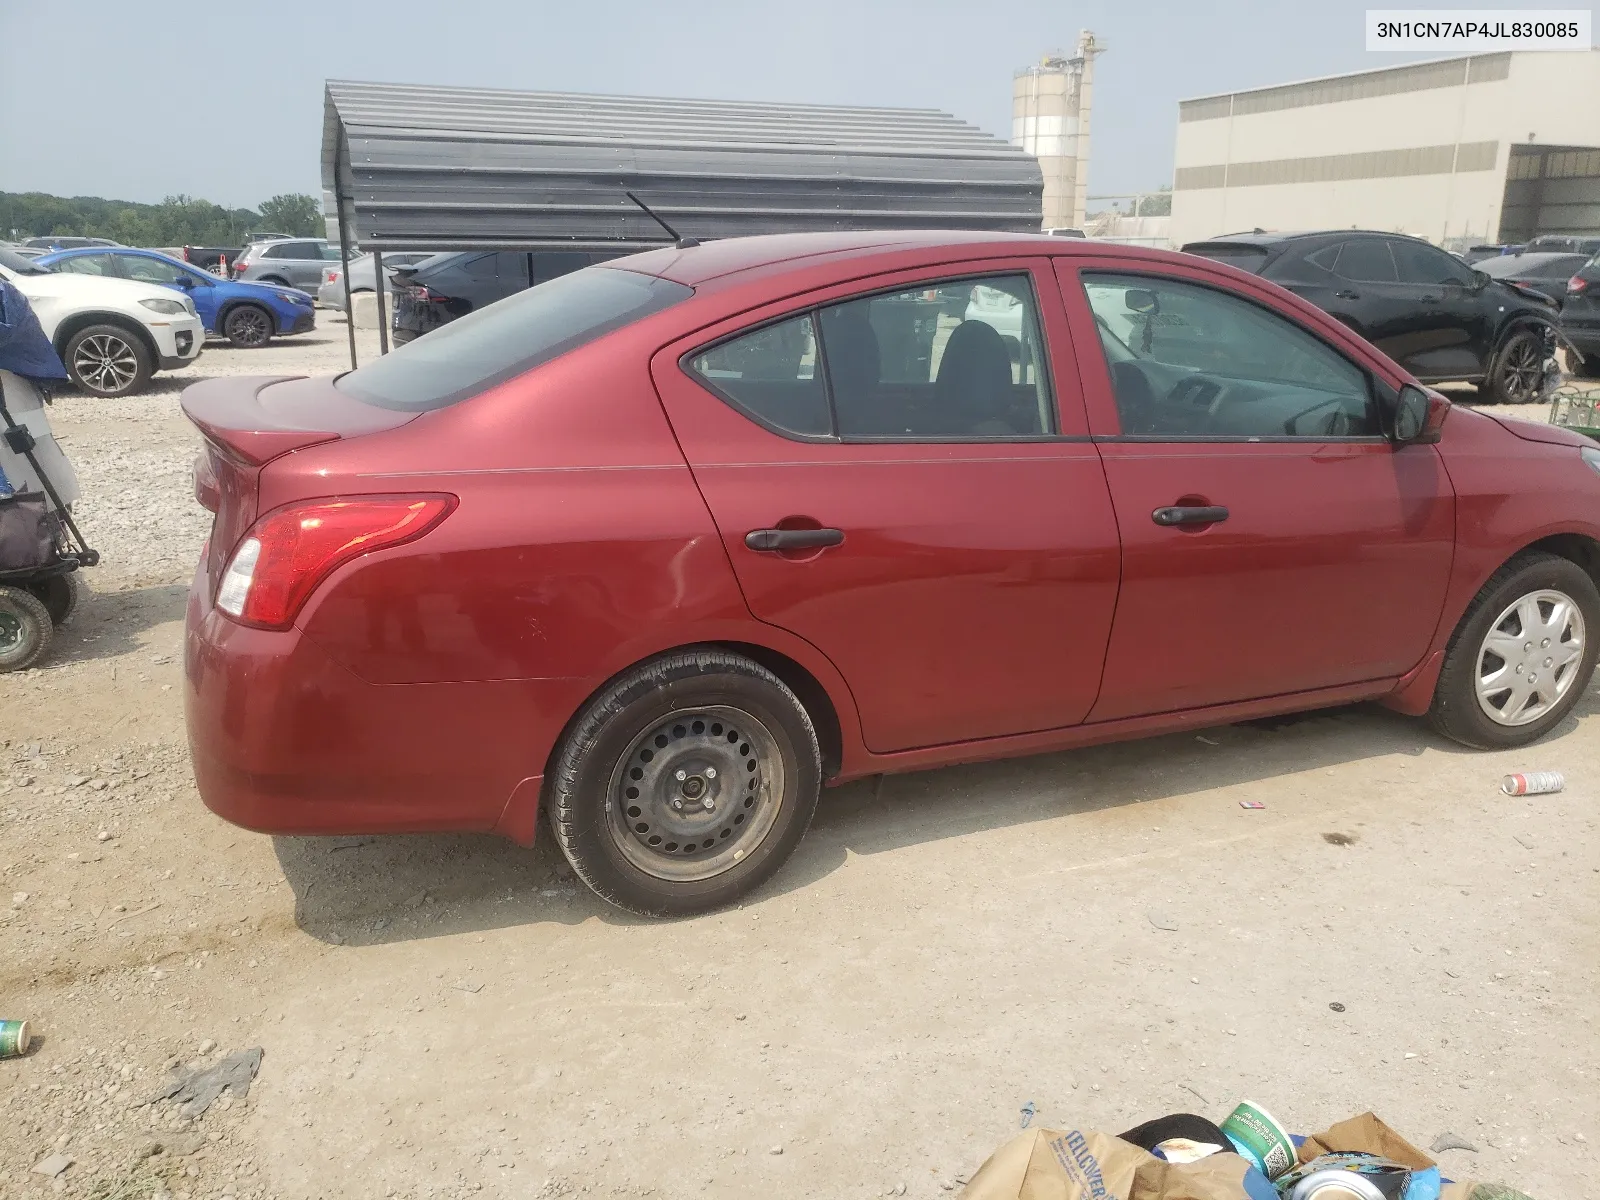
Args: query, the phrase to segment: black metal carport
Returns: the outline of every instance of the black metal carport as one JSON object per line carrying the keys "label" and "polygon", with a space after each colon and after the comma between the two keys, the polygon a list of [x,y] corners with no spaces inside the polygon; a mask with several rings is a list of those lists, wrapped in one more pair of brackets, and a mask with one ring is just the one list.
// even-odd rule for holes
{"label": "black metal carport", "polygon": [[700,240],[775,232],[927,228],[1035,232],[1041,228],[1042,175],[1033,156],[938,110],[728,102],[331,81],[327,82],[321,174],[343,250],[488,249],[642,250],[670,242],[665,232],[624,195],[630,189],[682,235]]}

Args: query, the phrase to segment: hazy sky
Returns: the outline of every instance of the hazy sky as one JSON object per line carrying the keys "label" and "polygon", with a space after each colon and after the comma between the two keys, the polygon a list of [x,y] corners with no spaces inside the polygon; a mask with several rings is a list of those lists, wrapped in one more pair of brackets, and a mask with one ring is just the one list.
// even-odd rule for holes
{"label": "hazy sky", "polygon": [[[155,5],[116,0],[0,0],[0,191],[35,190],[149,201],[180,192],[248,207],[279,191],[320,192],[319,156],[325,78],[649,95],[939,108],[1009,138],[1011,75],[1051,51],[1070,50],[1081,27],[1091,28],[1110,49],[1098,60],[1092,119],[1091,195],[1152,188],[1169,183],[1177,101],[1181,98],[1408,61],[1408,55],[1366,53],[1361,19],[1369,3],[1347,0],[1073,3],[1056,0],[808,0],[804,3],[643,0],[273,0],[264,4],[171,0]],[[1495,7],[1541,7],[1541,1],[1494,0]]]}

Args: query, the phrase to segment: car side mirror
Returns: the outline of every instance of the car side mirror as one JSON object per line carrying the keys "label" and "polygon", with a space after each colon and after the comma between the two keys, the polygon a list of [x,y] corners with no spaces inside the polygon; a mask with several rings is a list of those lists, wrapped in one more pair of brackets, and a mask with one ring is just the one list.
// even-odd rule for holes
{"label": "car side mirror", "polygon": [[175,278],[174,283],[178,286],[186,290],[191,289],[197,285],[196,280],[187,274],[179,273]]}
{"label": "car side mirror", "polygon": [[1390,434],[1391,439],[1396,445],[1433,444],[1440,440],[1443,425],[1450,409],[1450,401],[1436,393],[1430,393],[1415,385],[1407,384],[1401,388],[1396,402]]}
{"label": "car side mirror", "polygon": [[1154,291],[1146,289],[1127,289],[1124,293],[1124,300],[1126,309],[1131,312],[1142,315],[1156,313],[1159,307],[1159,300],[1157,295]]}

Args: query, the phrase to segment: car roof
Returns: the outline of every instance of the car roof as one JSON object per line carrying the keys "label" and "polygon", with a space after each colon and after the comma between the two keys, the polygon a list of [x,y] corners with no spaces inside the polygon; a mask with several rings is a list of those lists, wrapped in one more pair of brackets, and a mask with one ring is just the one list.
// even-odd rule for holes
{"label": "car roof", "polygon": [[605,267],[632,270],[695,286],[728,276],[816,262],[854,258],[867,259],[893,251],[978,250],[1014,248],[1017,253],[1047,254],[1053,257],[1100,255],[1118,256],[1142,248],[1036,234],[928,230],[924,231],[865,231],[776,234],[723,239],[684,249],[668,247],[646,251],[600,264]]}

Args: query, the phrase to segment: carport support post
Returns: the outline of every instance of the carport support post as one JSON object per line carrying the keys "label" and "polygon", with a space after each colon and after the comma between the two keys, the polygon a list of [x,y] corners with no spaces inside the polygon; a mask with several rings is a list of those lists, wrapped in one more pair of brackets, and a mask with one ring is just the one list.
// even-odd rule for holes
{"label": "carport support post", "polygon": [[336,205],[339,213],[340,251],[345,288],[344,307],[347,323],[351,369],[355,370],[358,366],[350,274],[350,264],[348,243],[350,226],[345,219],[346,210],[345,197],[341,194],[336,194]]}
{"label": "carport support post", "polygon": [[373,254],[380,354],[385,356],[390,350],[386,310],[387,281],[384,274],[382,252],[374,249]]}

